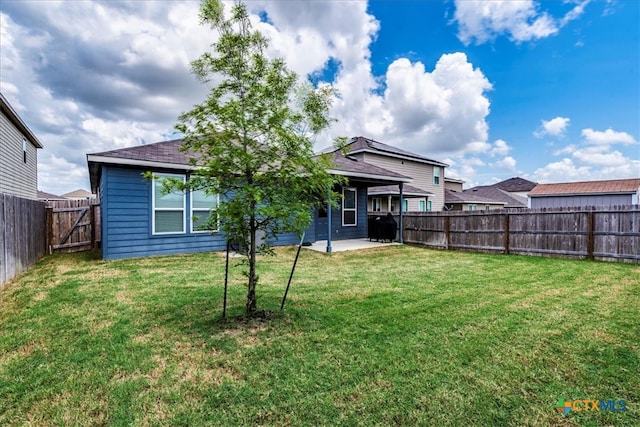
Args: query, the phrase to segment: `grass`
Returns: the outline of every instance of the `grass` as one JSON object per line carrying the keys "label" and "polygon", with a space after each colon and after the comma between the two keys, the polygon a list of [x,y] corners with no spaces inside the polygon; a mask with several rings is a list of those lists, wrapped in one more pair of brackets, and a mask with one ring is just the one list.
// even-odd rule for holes
{"label": "grass", "polygon": [[[380,249],[327,255],[303,250],[284,313],[277,311],[295,252],[293,248],[277,249],[278,256],[260,259],[258,308],[275,310],[269,320],[221,320],[224,259],[219,253],[103,262],[90,253],[48,257],[0,289],[0,425],[398,425],[559,426],[640,425],[640,265],[437,251],[405,246]],[[626,400],[626,412],[571,412],[565,418],[554,409],[558,399]],[[230,316],[240,316],[244,308],[245,289],[240,268],[232,267],[229,295]]]}

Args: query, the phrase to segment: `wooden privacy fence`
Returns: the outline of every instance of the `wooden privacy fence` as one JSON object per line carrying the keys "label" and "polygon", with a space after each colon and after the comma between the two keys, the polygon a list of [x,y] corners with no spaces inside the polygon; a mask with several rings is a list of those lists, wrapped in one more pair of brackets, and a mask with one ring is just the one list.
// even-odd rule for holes
{"label": "wooden privacy fence", "polygon": [[57,200],[48,202],[46,219],[47,229],[47,249],[49,253],[60,252],[73,252],[89,250],[96,248],[101,239],[100,232],[100,205],[96,199],[88,200]]}
{"label": "wooden privacy fence", "polygon": [[543,255],[632,262],[640,262],[640,205],[633,206],[595,207],[580,210],[551,208],[536,210],[508,210],[463,212],[459,211],[418,213],[405,213],[403,221],[403,236],[404,242],[448,249],[456,249],[532,255]]}
{"label": "wooden privacy fence", "polygon": [[46,251],[46,235],[45,204],[39,201],[26,199],[0,192],[0,286],[20,272],[25,270],[45,255]]}

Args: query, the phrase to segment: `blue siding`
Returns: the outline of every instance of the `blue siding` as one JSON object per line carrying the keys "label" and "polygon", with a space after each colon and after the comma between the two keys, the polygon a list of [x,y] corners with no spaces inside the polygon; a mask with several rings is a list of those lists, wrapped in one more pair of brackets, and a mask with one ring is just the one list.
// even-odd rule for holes
{"label": "blue siding", "polygon": [[[357,188],[357,226],[342,226],[342,211],[340,207],[331,209],[332,231],[332,240],[341,240],[363,238],[367,238],[367,222],[368,218],[367,213],[367,186],[361,186],[352,185],[348,186]],[[342,188],[335,190],[341,192]]]}
{"label": "blue siding", "polygon": [[[225,250],[226,240],[223,233],[190,233],[189,199],[187,197],[187,233],[160,236],[152,234],[152,201],[151,182],[141,177],[144,170],[103,165],[100,185],[102,225],[102,254],[104,259],[114,259]],[[299,244],[299,239],[295,233],[285,233],[269,242],[274,245],[282,245]],[[315,232],[312,224],[307,233],[306,241],[312,241]],[[366,197],[363,211],[366,217]],[[169,173],[184,173],[179,171],[165,171]]]}
{"label": "blue siding", "polygon": [[[158,236],[152,235],[151,228],[152,215],[151,182],[142,177],[143,170],[108,166],[104,164],[101,182],[102,224],[102,250],[104,259],[114,259],[210,251],[224,250],[226,245],[224,236],[221,232],[213,235],[206,233],[190,233],[187,225],[187,233]],[[188,221],[190,215],[187,211]],[[189,204],[187,199],[187,209]]]}

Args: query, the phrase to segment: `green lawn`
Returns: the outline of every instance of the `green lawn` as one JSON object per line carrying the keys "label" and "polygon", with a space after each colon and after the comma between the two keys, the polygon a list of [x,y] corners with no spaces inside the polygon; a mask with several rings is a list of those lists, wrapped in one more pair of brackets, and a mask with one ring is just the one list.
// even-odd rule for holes
{"label": "green lawn", "polygon": [[[278,309],[295,252],[294,248],[277,249],[277,256],[261,258],[258,307],[275,311],[268,320],[221,320],[224,260],[220,253],[102,262],[93,254],[49,256],[0,290],[0,425],[418,425],[453,426],[640,425],[640,265],[438,251],[406,246],[327,255],[303,250],[283,315]],[[559,399],[626,400],[626,412],[571,411],[565,418],[554,409]],[[233,267],[229,299],[231,317],[242,314],[246,294],[240,267]]]}

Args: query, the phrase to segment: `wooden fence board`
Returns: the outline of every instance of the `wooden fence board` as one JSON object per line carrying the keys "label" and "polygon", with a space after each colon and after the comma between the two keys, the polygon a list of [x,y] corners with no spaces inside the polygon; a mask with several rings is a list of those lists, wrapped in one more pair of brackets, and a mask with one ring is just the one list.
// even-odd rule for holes
{"label": "wooden fence board", "polygon": [[50,253],[57,252],[73,252],[89,250],[97,246],[100,239],[100,216],[99,212],[100,206],[98,201],[94,199],[87,200],[63,200],[49,201],[48,206],[49,216],[48,220],[50,224],[49,237],[47,245]]}
{"label": "wooden fence board", "polygon": [[630,262],[640,262],[640,205],[629,206],[574,208],[550,208],[535,210],[514,210],[427,212],[404,214],[403,234],[405,243],[414,243],[433,247],[533,255],[556,256]]}
{"label": "wooden fence board", "polygon": [[4,283],[39,260],[46,253],[46,206],[43,202],[22,198],[7,194],[0,194],[0,286]]}

